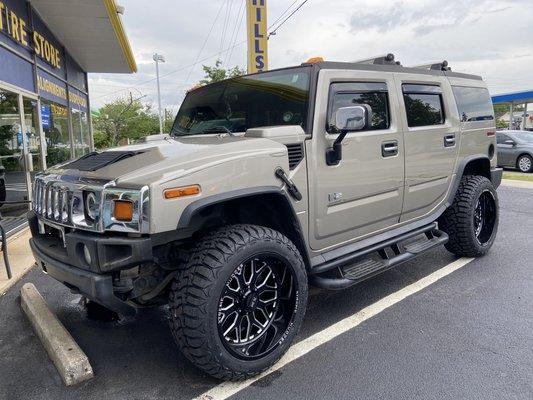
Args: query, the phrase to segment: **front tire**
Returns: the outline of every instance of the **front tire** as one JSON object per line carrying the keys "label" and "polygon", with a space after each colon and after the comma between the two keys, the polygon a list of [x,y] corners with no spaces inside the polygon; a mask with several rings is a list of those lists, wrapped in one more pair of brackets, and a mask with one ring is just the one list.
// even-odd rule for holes
{"label": "front tire", "polygon": [[194,365],[216,378],[234,380],[245,379],[260,373],[274,364],[287,350],[302,324],[306,306],[308,289],[305,266],[300,254],[292,242],[280,233],[268,228],[251,225],[233,225],[215,231],[203,239],[192,252],[187,265],[172,284],[169,301],[171,317],[170,322],[172,332],[179,348]]}
{"label": "front tire", "polygon": [[517,160],[517,167],[519,171],[524,173],[528,173],[533,171],[533,158],[529,155],[525,154],[527,155],[521,155]]}
{"label": "front tire", "polygon": [[459,256],[478,257],[487,253],[491,247],[496,237],[499,221],[499,205],[497,193],[489,179],[482,176],[467,175],[463,176],[452,204],[439,219],[439,228],[449,235],[449,241],[445,246],[447,250]]}

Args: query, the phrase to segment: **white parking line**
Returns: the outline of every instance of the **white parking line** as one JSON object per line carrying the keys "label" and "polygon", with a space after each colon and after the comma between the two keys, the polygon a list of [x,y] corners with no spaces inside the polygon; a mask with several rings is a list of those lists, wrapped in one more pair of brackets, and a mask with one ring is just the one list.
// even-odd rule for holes
{"label": "white parking line", "polygon": [[256,381],[281,368],[308,353],[318,347],[346,332],[408,297],[420,291],[471,262],[475,258],[461,258],[419,280],[387,296],[352,315],[293,345],[279,362],[263,373],[253,378],[239,382],[224,382],[195,398],[197,400],[222,400],[226,399],[251,385]]}

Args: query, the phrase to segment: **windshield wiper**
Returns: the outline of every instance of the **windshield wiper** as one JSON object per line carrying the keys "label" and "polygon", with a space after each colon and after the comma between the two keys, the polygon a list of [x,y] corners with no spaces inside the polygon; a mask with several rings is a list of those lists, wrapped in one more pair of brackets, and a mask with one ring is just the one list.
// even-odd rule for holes
{"label": "windshield wiper", "polygon": [[233,132],[226,127],[221,125],[219,126],[214,126],[206,129],[201,132],[202,134],[205,133],[227,133],[231,136],[235,136]]}

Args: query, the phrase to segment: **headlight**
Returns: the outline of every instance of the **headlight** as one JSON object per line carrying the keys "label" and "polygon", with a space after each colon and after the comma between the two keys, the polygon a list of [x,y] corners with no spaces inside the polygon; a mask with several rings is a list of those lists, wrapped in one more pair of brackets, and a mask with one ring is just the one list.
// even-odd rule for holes
{"label": "headlight", "polygon": [[90,192],[86,194],[85,203],[85,211],[88,218],[92,221],[97,221],[97,220],[99,216],[99,212],[100,206],[98,201],[94,192]]}
{"label": "headlight", "polygon": [[104,189],[103,194],[103,213],[101,217],[103,230],[123,232],[149,233],[149,188],[146,186],[140,189],[124,189],[116,187],[109,187]]}

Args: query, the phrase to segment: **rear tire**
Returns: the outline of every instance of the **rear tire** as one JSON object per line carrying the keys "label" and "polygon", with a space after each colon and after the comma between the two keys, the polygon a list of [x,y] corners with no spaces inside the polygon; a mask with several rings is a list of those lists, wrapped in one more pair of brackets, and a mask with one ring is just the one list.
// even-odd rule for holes
{"label": "rear tire", "polygon": [[482,176],[467,175],[463,177],[452,204],[439,219],[439,228],[449,235],[449,241],[445,246],[447,250],[459,256],[478,257],[486,254],[494,242],[497,232],[499,220],[499,206],[497,193],[489,179]]}
{"label": "rear tire", "polygon": [[533,158],[530,156],[526,154],[527,155],[521,155],[517,160],[517,169],[521,172],[525,173],[529,173],[533,171]]}
{"label": "rear tire", "polygon": [[194,249],[185,267],[172,284],[169,300],[171,329],[177,344],[184,355],[196,366],[215,378],[234,380],[245,379],[260,373],[274,364],[287,350],[302,324],[306,306],[308,289],[305,266],[300,254],[292,242],[280,233],[268,228],[251,225],[234,225],[219,229],[205,237]]}

